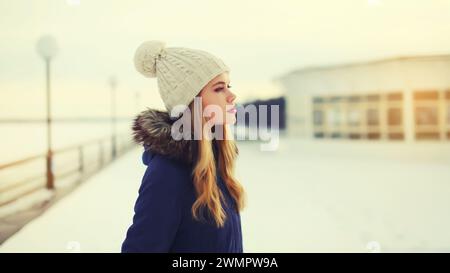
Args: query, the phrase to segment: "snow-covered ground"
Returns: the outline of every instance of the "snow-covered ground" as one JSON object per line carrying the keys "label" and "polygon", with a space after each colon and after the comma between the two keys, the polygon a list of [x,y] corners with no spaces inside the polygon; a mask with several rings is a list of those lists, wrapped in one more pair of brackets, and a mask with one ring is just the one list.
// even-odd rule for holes
{"label": "snow-covered ground", "polygon": [[339,141],[298,141],[291,139],[281,139],[278,152],[258,152],[258,144],[251,144],[255,149],[241,145],[242,155],[240,159],[238,174],[246,186],[248,193],[248,208],[243,214],[245,222],[245,247],[246,251],[283,252],[365,252],[380,251],[390,252],[403,251],[412,252],[441,251],[450,252],[450,143],[433,143],[407,144],[403,143]]}
{"label": "snow-covered ground", "polygon": [[[299,140],[284,136],[277,151],[260,151],[260,144],[256,142],[239,142],[240,155],[237,165],[237,176],[247,190],[247,207],[242,213],[244,252],[393,252],[400,251],[413,252],[442,251],[450,253],[450,144],[445,142],[408,144],[400,142],[381,142],[310,140]],[[133,215],[133,206],[145,167],[141,162],[142,149],[138,148],[126,154],[84,183],[72,193],[29,224],[0,246],[0,252],[118,252]]]}

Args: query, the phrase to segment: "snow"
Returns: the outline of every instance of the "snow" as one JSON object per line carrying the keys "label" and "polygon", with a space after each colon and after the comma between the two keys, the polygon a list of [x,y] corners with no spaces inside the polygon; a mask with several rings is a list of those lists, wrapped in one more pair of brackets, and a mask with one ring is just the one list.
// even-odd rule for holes
{"label": "snow", "polygon": [[15,213],[19,212],[50,200],[54,196],[54,192],[45,188],[38,190],[15,201],[10,204],[6,205],[0,207],[0,218],[11,215]]}
{"label": "snow", "polygon": [[239,164],[239,177],[245,182],[248,193],[248,209],[242,214],[245,220],[244,233],[244,250],[259,252],[370,252],[374,250],[390,252],[405,251],[409,252],[450,251],[450,221],[448,217],[450,209],[450,145],[442,143],[424,143],[414,144],[379,142],[372,143],[345,141],[298,141],[291,139],[280,140],[280,146],[277,152],[260,152],[256,149],[244,149]]}
{"label": "snow", "polygon": [[141,149],[135,149],[125,154],[83,183],[71,193],[51,207],[41,216],[32,221],[0,246],[0,252],[118,252],[125,233],[132,219],[133,213],[133,206],[145,167],[141,162]]}
{"label": "snow", "polygon": [[[244,252],[425,252],[434,251],[450,252],[450,218],[450,144],[445,142],[432,142],[412,143],[375,141],[377,142],[326,140],[300,140],[287,136],[282,136],[277,151],[262,151],[259,142],[239,142],[239,156],[236,173],[247,192],[247,206],[242,213]],[[145,167],[141,161],[142,148],[137,148],[127,153],[82,184],[73,192],[30,223],[0,246],[0,252],[118,252],[133,215],[133,206]]]}

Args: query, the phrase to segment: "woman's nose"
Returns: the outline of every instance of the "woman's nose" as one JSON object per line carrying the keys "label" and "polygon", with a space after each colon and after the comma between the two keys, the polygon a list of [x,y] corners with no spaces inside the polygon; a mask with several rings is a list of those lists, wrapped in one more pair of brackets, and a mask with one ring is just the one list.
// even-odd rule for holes
{"label": "woman's nose", "polygon": [[236,95],[232,92],[230,90],[230,96],[228,98],[228,102],[231,103],[236,99]]}

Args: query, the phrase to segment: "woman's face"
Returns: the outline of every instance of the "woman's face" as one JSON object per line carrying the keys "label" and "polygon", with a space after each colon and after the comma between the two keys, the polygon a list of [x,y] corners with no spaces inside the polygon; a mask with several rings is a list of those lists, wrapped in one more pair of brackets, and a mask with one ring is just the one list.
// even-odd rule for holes
{"label": "woman's face", "polygon": [[[199,95],[202,99],[202,106],[205,114],[213,118],[215,124],[234,124],[236,121],[236,109],[234,101],[236,97],[236,95],[230,91],[231,85],[230,87],[229,72],[224,72],[213,79],[203,88]],[[215,112],[219,111],[222,114],[216,116]],[[206,107],[211,105],[215,107]],[[212,114],[210,113],[212,110]]]}

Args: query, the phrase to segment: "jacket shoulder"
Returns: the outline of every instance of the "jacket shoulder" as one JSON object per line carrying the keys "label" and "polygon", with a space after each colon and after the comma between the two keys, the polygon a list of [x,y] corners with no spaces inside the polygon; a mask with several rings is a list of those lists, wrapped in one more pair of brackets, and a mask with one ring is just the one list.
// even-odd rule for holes
{"label": "jacket shoulder", "polygon": [[188,186],[191,180],[191,170],[190,166],[182,162],[175,159],[170,158],[164,155],[156,154],[151,154],[147,161],[147,168],[145,172],[143,180],[143,184],[149,182],[159,184],[161,183],[168,187],[180,190]]}

